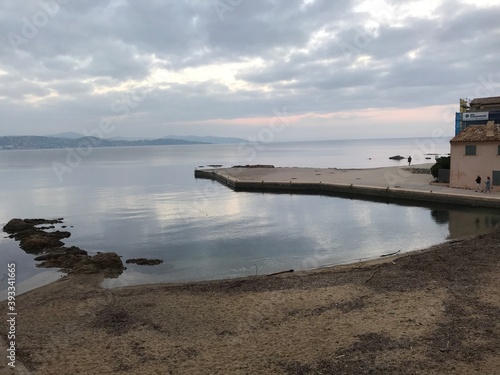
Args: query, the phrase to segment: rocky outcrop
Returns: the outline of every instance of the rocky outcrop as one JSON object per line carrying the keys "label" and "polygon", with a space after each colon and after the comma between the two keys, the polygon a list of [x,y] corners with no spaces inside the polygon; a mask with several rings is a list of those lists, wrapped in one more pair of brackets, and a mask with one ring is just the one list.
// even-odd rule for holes
{"label": "rocky outcrop", "polygon": [[32,229],[33,227],[34,226],[28,223],[24,221],[26,220],[15,218],[13,219],[12,219],[3,227],[3,231],[10,234],[14,234],[14,233],[26,230]]}
{"label": "rocky outcrop", "polygon": [[395,155],[397,156],[393,156],[389,157],[389,159],[394,160],[401,160],[406,158],[400,155]]}
{"label": "rocky outcrop", "polygon": [[[20,242],[20,247],[28,253],[37,254],[42,254],[34,258],[41,263],[37,267],[52,268],[58,268],[62,271],[71,274],[89,274],[102,273],[107,277],[115,277],[123,272],[125,268],[119,256],[115,252],[107,253],[99,253],[94,256],[90,256],[86,251],[74,246],[67,248],[61,240],[70,237],[71,233],[66,231],[52,230],[56,228],[51,224],[61,224],[63,219],[48,220],[46,219],[20,219],[16,218],[9,221],[2,229],[11,235],[9,237]],[[40,227],[39,226],[47,223],[50,226]]]}
{"label": "rocky outcrop", "polygon": [[128,264],[133,263],[139,265],[158,265],[163,263],[163,260],[159,259],[155,259],[137,258],[133,258],[135,259],[130,259],[126,260],[127,265]]}
{"label": "rocky outcrop", "polygon": [[34,258],[43,262],[37,267],[52,268],[59,268],[64,272],[71,274],[91,274],[102,273],[106,276],[116,276],[122,273],[125,268],[119,256],[115,253],[100,253],[94,256],[89,256],[87,252],[76,247],[56,251]]}
{"label": "rocky outcrop", "polygon": [[56,259],[62,256],[69,255],[80,255],[84,256],[88,255],[87,251],[81,249],[75,246],[69,248],[61,247],[46,249],[47,253],[34,258],[35,261],[46,261]]}
{"label": "rocky outcrop", "polygon": [[[62,219],[49,220],[45,219],[22,219],[16,218],[9,221],[3,228],[4,231],[10,234],[9,238],[14,238],[20,242],[20,247],[27,252],[36,254],[44,251],[45,249],[50,248],[60,247],[64,244],[61,239],[70,237],[71,233],[66,231],[57,231],[48,232],[44,230],[55,228],[50,224],[62,223]],[[51,226],[40,228],[36,226],[41,224],[48,224]]]}
{"label": "rocky outcrop", "polygon": [[61,239],[70,237],[71,233],[64,231],[46,232],[42,230],[36,229],[31,229],[23,231],[13,234],[14,238],[20,242],[20,247],[27,252],[36,254],[44,251],[45,249],[50,248],[60,247],[64,245]]}
{"label": "rocky outcrop", "polygon": [[[47,224],[54,224],[63,222],[63,218],[50,220],[44,219],[27,219],[13,218],[3,227],[3,231],[10,234],[18,233],[19,232],[30,229],[34,229],[36,225]],[[41,229],[43,228],[38,228]]]}
{"label": "rocky outcrop", "polygon": [[72,251],[73,248],[65,249],[67,248],[56,248],[58,249],[53,249],[53,251],[35,258],[36,261],[41,261],[41,263],[37,265],[38,267],[49,268],[58,268],[65,272],[70,273],[83,273],[79,271],[81,267],[90,264],[90,257],[85,250],[77,251]]}
{"label": "rocky outcrop", "polygon": [[110,253],[100,253],[94,256],[91,260],[93,265],[99,270],[110,271],[110,272],[117,271],[123,271],[124,267],[121,259],[116,253],[112,252]]}

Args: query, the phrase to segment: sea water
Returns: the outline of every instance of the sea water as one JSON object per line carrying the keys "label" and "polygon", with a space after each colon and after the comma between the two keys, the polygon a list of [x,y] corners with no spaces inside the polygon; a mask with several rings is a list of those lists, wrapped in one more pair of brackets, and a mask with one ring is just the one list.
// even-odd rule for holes
{"label": "sea water", "polygon": [[[68,149],[0,151],[0,222],[2,226],[12,218],[64,218],[64,224],[73,235],[64,241],[67,246],[77,246],[93,254],[97,252],[117,252],[123,260],[141,257],[162,259],[164,263],[157,266],[141,266],[129,264],[121,276],[104,282],[108,287],[156,282],[174,282],[228,278],[271,273],[291,269],[298,270],[359,261],[398,251],[404,252],[426,247],[454,237],[485,232],[500,220],[494,210],[436,205],[403,205],[325,196],[235,192],[215,182],[194,178],[194,170],[208,165],[269,164],[280,166],[350,168],[363,168],[406,165],[406,159],[399,161],[389,160],[394,155],[412,156],[414,163],[432,163],[436,155],[449,153],[449,139],[389,139],[384,140],[331,141],[257,144],[200,145],[94,148],[81,153]],[[6,283],[7,263],[17,263],[17,281],[21,291],[41,285],[62,276],[57,271],[37,268],[32,255],[21,250],[16,242],[5,235],[0,241],[2,283]]]}

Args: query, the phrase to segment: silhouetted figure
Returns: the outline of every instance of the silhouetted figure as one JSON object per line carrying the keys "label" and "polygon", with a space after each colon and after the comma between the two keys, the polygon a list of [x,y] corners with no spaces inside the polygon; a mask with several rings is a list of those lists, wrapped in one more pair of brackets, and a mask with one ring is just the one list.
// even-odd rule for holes
{"label": "silhouetted figure", "polygon": [[408,164],[410,167],[412,159],[412,158],[410,155],[407,160],[408,160]]}
{"label": "silhouetted figure", "polygon": [[480,176],[478,175],[476,179],[475,180],[476,184],[476,188],[475,191],[477,192],[479,189],[482,193],[481,185],[480,187],[481,181],[482,181]]}
{"label": "silhouetted figure", "polygon": [[491,193],[491,180],[489,176],[488,176],[486,181],[485,184],[485,189],[484,193],[488,193],[487,192]]}

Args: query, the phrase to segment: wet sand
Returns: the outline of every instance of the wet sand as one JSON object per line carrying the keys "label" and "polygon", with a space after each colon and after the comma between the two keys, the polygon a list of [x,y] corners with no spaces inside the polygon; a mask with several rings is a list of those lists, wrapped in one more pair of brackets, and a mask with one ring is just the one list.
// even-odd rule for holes
{"label": "wet sand", "polygon": [[[100,288],[101,275],[72,276],[18,296],[17,357],[32,374],[341,374],[468,374],[497,374],[500,363],[500,228],[490,234],[455,240],[420,251],[361,264],[304,272],[197,283],[142,285],[109,290]],[[2,318],[1,333],[4,338],[8,324]],[[5,356],[1,356],[1,371],[5,371]],[[0,302],[0,311],[6,312],[6,302]]]}

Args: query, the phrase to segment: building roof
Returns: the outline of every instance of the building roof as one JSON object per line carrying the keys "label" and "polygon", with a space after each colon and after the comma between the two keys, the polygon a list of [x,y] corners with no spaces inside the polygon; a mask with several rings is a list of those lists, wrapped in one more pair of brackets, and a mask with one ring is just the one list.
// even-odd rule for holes
{"label": "building roof", "polygon": [[456,136],[449,141],[451,142],[481,142],[496,141],[500,141],[500,124],[495,124],[491,123],[487,125],[481,125],[469,126],[463,130]]}
{"label": "building roof", "polygon": [[500,96],[496,96],[498,97],[493,97],[477,98],[473,99],[470,103],[471,106],[477,105],[494,104],[500,104]]}

